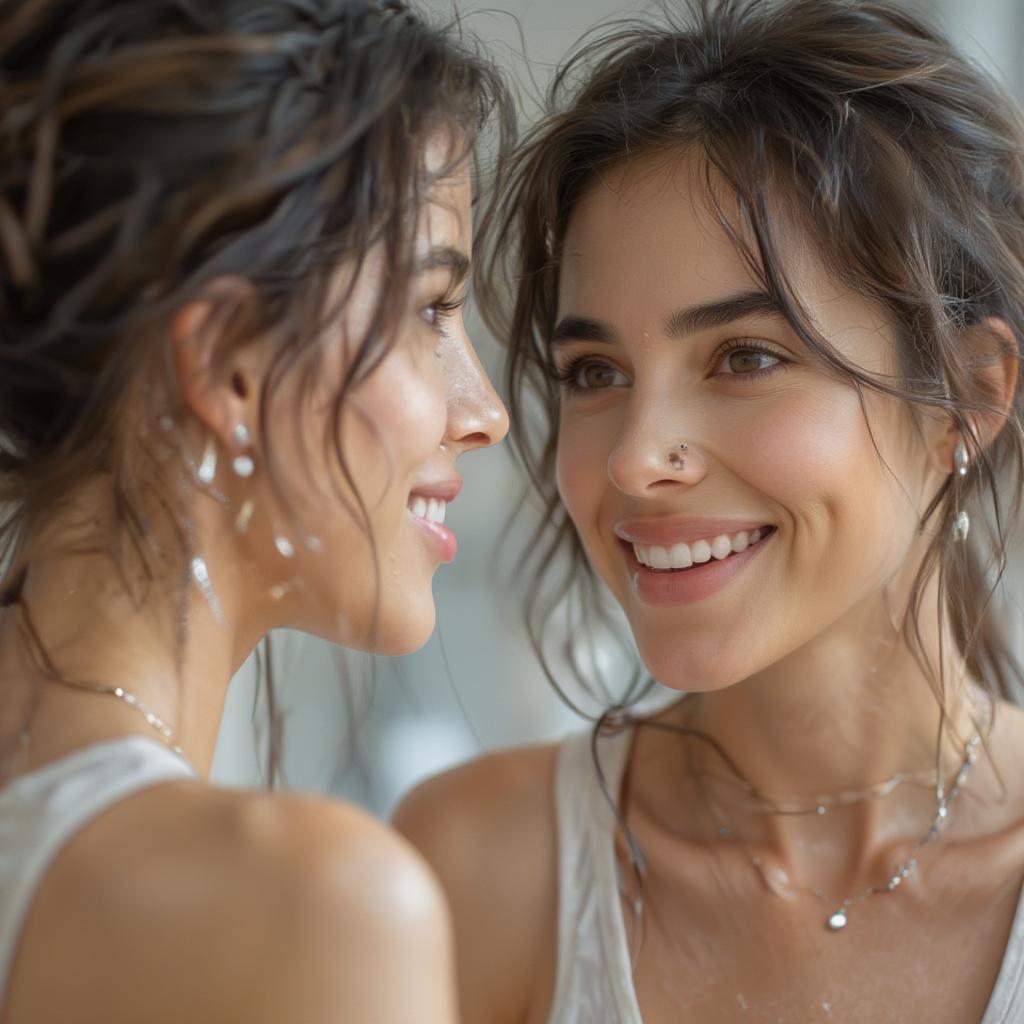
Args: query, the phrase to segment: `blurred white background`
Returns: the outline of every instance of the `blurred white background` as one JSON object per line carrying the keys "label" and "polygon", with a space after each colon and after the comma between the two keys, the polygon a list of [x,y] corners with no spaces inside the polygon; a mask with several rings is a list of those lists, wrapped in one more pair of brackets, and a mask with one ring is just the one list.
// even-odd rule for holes
{"label": "blurred white background", "polygon": [[[458,559],[434,577],[439,626],[429,644],[418,653],[401,659],[372,659],[343,652],[323,642],[291,632],[274,635],[274,662],[285,719],[283,769],[288,787],[334,792],[386,817],[404,792],[424,777],[492,748],[553,739],[584,723],[556,697],[532,653],[522,623],[522,607],[530,592],[529,580],[516,580],[513,573],[532,523],[528,513],[509,531],[509,515],[527,487],[506,448],[471,454],[459,462],[466,488],[447,514],[461,545]],[[525,122],[537,111],[537,97],[559,60],[583,32],[601,20],[635,13],[643,7],[602,0],[498,0],[493,4],[434,0],[423,5],[443,20],[457,9],[469,30],[480,38],[519,85]],[[941,20],[964,50],[993,70],[1020,96],[1024,96],[1024,3],[1019,0],[917,0],[911,4]],[[253,716],[256,670],[250,658],[231,686],[213,769],[214,778],[226,784],[261,785],[261,754],[266,737],[265,716]],[[470,311],[470,327],[484,363],[496,381],[500,379],[501,352]]]}

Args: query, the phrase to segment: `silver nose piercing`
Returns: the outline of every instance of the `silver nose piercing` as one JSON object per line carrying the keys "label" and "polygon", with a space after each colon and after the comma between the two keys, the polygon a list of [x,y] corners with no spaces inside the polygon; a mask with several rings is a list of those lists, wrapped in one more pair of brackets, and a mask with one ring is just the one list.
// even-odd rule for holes
{"label": "silver nose piercing", "polygon": [[686,458],[679,452],[688,452],[688,447],[685,443],[681,443],[669,453],[668,460],[673,469],[677,471],[681,471],[685,468]]}

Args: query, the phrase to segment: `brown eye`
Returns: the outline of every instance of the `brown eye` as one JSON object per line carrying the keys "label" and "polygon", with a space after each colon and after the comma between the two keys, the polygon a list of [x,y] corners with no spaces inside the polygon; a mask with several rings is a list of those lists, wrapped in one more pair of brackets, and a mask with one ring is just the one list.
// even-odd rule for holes
{"label": "brown eye", "polygon": [[612,388],[628,386],[630,382],[627,376],[615,365],[601,360],[590,358],[580,358],[569,362],[565,367],[554,370],[554,377],[571,393],[583,393]]}
{"label": "brown eye", "polygon": [[588,363],[579,368],[577,375],[578,384],[582,387],[592,389],[598,389],[613,386],[620,375],[616,369],[608,365],[597,363]]}
{"label": "brown eye", "polygon": [[751,349],[737,349],[727,355],[727,362],[730,373],[737,374],[745,374],[767,369],[779,362],[778,358],[767,352]]}

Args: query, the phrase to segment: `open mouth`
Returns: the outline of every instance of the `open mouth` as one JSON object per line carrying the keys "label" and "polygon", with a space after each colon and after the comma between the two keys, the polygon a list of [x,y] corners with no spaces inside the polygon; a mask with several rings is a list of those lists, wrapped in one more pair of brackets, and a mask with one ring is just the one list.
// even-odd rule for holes
{"label": "open mouth", "polygon": [[440,498],[426,497],[415,493],[410,495],[407,504],[408,510],[416,517],[438,525],[444,524],[448,502]]}
{"label": "open mouth", "polygon": [[623,542],[627,548],[631,548],[638,563],[645,568],[658,573],[680,573],[713,562],[722,562],[763,542],[777,530],[774,526],[766,525],[750,531],[745,530],[729,535],[723,534],[690,542],[680,542],[669,547]]}

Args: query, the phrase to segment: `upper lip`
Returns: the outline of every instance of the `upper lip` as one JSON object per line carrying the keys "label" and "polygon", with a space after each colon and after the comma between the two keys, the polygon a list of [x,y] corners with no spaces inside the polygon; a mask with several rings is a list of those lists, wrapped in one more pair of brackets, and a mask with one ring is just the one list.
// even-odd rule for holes
{"label": "upper lip", "polygon": [[762,520],[750,519],[700,518],[680,516],[665,516],[661,517],[632,517],[616,522],[613,529],[617,537],[626,542],[644,545],[655,545],[667,547],[677,543],[690,543],[703,539],[712,539],[720,535],[733,536],[740,532],[766,528],[771,525]]}
{"label": "upper lip", "polygon": [[414,495],[441,500],[448,502],[455,500],[461,491],[464,483],[460,477],[449,478],[449,479],[430,482],[423,482],[415,484],[410,491],[410,496]]}

